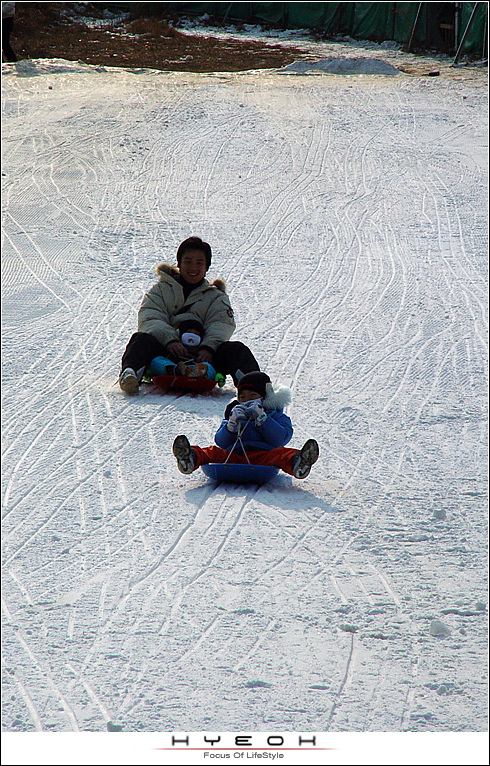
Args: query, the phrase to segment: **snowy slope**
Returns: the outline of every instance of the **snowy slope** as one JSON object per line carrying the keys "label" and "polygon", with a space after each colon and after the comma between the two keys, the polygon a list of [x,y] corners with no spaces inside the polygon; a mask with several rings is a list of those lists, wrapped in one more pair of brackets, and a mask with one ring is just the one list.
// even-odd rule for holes
{"label": "snowy slope", "polygon": [[[484,73],[456,79],[258,72],[212,75],[110,70],[61,61],[35,62],[3,67],[3,481],[4,731],[102,732],[111,720],[128,732],[186,731],[481,732],[486,730],[486,631],[487,97]],[[136,323],[136,310],[160,260],[174,261],[177,244],[192,233],[204,237],[214,248],[210,277],[224,277],[239,322],[235,338],[248,343],[273,381],[292,387],[293,447],[312,435],[320,441],[320,460],[304,483],[283,475],[265,487],[212,487],[201,473],[180,476],[171,454],[172,440],[183,431],[196,443],[211,444],[233,386],[204,397],[144,393],[128,399],[116,386],[120,357]],[[430,635],[433,620],[442,620],[450,635]]]}

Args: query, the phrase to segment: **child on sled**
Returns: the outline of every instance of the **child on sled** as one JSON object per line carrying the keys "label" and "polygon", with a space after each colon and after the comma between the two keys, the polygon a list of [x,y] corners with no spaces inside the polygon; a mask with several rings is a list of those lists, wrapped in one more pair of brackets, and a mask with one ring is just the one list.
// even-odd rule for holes
{"label": "child on sled", "polygon": [[290,401],[290,393],[288,389],[273,390],[269,376],[262,372],[249,372],[240,379],[237,386],[238,400],[230,403],[226,410],[224,419],[215,436],[216,446],[202,447],[191,445],[185,435],[177,436],[173,444],[173,453],[177,460],[178,469],[185,474],[190,474],[205,463],[233,463],[274,466],[299,479],[306,478],[310,472],[311,466],[317,461],[319,453],[318,443],[313,439],[308,439],[300,450],[284,447],[292,438],[293,430],[290,418],[282,410]]}
{"label": "child on sled", "polygon": [[185,320],[178,327],[181,342],[185,348],[187,356],[183,358],[174,360],[163,356],[158,356],[153,359],[149,365],[148,369],[151,375],[182,375],[191,378],[205,378],[214,380],[216,376],[216,372],[214,368],[210,363],[197,361],[197,356],[202,339],[205,333],[204,328],[198,320]]}

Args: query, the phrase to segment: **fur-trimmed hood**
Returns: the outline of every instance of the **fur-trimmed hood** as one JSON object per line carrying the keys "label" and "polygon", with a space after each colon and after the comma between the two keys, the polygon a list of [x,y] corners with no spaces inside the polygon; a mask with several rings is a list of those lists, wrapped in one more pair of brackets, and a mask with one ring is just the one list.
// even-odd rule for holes
{"label": "fur-trimmed hood", "polygon": [[276,410],[283,409],[291,403],[291,391],[289,388],[281,386],[276,390],[273,389],[272,384],[268,383],[266,386],[266,395],[263,401],[263,406],[265,410]]}
{"label": "fur-trimmed hood", "polygon": [[[179,282],[180,273],[179,268],[166,262],[162,262],[156,266],[156,272],[161,282],[164,276],[169,276]],[[205,282],[215,287],[222,292],[226,294],[226,286],[225,281],[221,278],[215,278],[212,283],[205,279]]]}
{"label": "fur-trimmed hood", "polygon": [[[267,383],[266,388],[266,395],[262,402],[264,409],[268,411],[277,411],[282,410],[290,404],[291,400],[291,390],[286,387],[279,387],[275,392],[271,383]],[[234,407],[240,403],[237,398],[227,405],[224,417],[228,419],[231,412]]]}
{"label": "fur-trimmed hood", "polygon": [[229,297],[225,291],[224,280],[215,280],[213,284],[204,278],[201,284],[190,290],[184,289],[185,285],[180,282],[180,269],[167,263],[160,263],[156,268],[158,279],[145,295],[138,312],[138,332],[152,334],[164,348],[171,342],[179,339],[178,326],[186,320],[198,321],[206,330],[201,343],[214,353],[221,344],[229,340],[235,329],[235,322]]}

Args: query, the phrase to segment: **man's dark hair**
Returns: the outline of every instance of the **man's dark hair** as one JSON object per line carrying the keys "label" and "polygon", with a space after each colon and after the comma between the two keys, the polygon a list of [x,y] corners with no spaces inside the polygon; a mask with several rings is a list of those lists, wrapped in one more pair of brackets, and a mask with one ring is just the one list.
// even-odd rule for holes
{"label": "man's dark hair", "polygon": [[198,237],[192,236],[182,242],[179,246],[177,253],[177,262],[179,267],[183,256],[188,250],[199,250],[204,253],[206,260],[206,270],[210,268],[212,254],[210,245]]}

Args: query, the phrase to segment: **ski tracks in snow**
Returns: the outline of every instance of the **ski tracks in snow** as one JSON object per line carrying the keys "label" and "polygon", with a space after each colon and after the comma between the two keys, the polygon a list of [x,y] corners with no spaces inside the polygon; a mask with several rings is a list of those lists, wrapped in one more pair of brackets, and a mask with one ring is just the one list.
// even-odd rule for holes
{"label": "ski tracks in snow", "polygon": [[[414,78],[279,77],[271,73],[200,77],[112,71],[77,74],[68,70],[36,78],[46,91],[35,90],[30,77],[5,79],[4,166],[4,495],[5,727],[23,730],[98,731],[117,719],[126,730],[442,731],[483,727],[478,662],[484,643],[482,612],[473,606],[483,587],[480,569],[483,500],[484,378],[487,341],[482,202],[477,190],[486,169],[471,155],[472,134],[483,134],[482,93],[475,87],[422,82]],[[178,432],[203,445],[210,443],[233,391],[229,386],[206,397],[159,395],[148,390],[131,400],[116,386],[121,354],[136,325],[136,311],[157,262],[174,259],[178,242],[195,232],[213,245],[213,276],[224,276],[237,318],[237,338],[249,344],[274,383],[292,388],[293,447],[313,436],[320,442],[320,460],[303,484],[284,476],[261,488],[212,486],[199,473],[182,478],[170,453]],[[451,625],[450,638],[431,638],[429,621],[441,617]]]}

